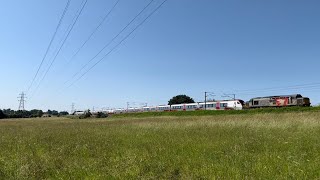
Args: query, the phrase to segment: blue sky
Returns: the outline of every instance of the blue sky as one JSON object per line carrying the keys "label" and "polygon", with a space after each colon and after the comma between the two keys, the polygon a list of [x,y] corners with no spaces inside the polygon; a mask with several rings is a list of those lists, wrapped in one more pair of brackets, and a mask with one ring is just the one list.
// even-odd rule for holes
{"label": "blue sky", "polygon": [[[236,93],[238,98],[245,100],[257,96],[300,93],[311,98],[313,104],[320,103],[320,84],[311,83],[319,83],[320,51],[320,1],[276,0],[265,1],[247,0],[229,0],[225,1],[203,0],[169,0],[120,46],[72,87],[65,88],[64,82],[69,79],[113,37],[147,4],[150,0],[121,0],[109,18],[73,61],[67,66],[67,62],[117,0],[88,0],[88,3],[48,75],[40,86],[39,90],[34,92],[40,77],[28,93],[26,108],[69,110],[73,102],[77,109],[111,107],[125,107],[127,102],[132,102],[131,105],[147,102],[152,105],[165,104],[173,96],[179,94],[188,94],[197,101],[203,101],[204,91],[214,91],[218,100],[223,93]],[[5,108],[18,109],[17,95],[22,91],[26,91],[40,63],[67,1],[63,0],[50,1],[34,0],[27,1],[19,0],[3,1],[0,10],[0,55],[2,83],[0,97],[0,109]],[[83,2],[72,0],[68,11],[42,69],[39,75],[43,75],[68,26]],[[140,23],[162,0],[155,0],[149,9],[133,25]],[[288,87],[310,83],[311,86]],[[119,39],[126,36],[125,32]],[[267,88],[280,87],[273,89]]]}

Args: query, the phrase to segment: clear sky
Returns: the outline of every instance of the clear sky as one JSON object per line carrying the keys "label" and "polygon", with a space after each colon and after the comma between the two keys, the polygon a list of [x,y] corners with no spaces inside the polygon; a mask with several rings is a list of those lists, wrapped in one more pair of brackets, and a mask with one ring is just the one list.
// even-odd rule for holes
{"label": "clear sky", "polygon": [[[71,63],[67,62],[114,4],[117,0],[89,0],[51,69],[38,90],[34,91],[64,36],[68,27],[81,5],[81,0],[72,0],[68,11],[37,80],[28,93],[26,108],[69,110],[74,102],[77,109],[111,107],[125,107],[128,101],[133,105],[146,102],[151,105],[164,104],[173,96],[179,94],[186,94],[198,101],[203,101],[204,91],[214,91],[218,100],[223,93],[236,93],[238,98],[245,100],[258,96],[300,93],[311,98],[313,104],[320,103],[320,82],[319,78],[320,58],[320,0],[270,0],[266,1],[248,0],[169,0],[121,45],[72,87],[66,88],[65,82],[87,62],[108,42],[150,1],[146,0],[121,0],[107,20]],[[1,78],[0,109],[7,108],[18,109],[17,95],[22,91],[26,91],[39,65],[68,0],[11,0],[2,2],[0,9],[0,46]],[[130,28],[119,37],[118,42],[159,4],[163,0],[154,0],[154,2]],[[103,54],[107,53],[114,46],[110,46]]]}

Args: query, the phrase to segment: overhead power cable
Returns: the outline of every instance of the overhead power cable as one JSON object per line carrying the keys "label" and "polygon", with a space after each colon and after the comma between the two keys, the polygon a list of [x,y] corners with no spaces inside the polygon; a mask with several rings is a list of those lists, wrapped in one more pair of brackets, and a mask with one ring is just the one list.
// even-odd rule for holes
{"label": "overhead power cable", "polygon": [[39,73],[40,70],[45,60],[50,49],[53,42],[60,27],[64,18],[66,13],[68,10],[71,0],[68,0],[61,17],[56,28],[54,33],[53,36],[52,36],[48,46],[43,57],[39,66],[27,90],[28,93],[29,91],[33,85],[34,82]]}
{"label": "overhead power cable", "polygon": [[70,59],[67,63],[67,65],[69,65],[83,48],[91,39],[94,35],[99,29],[102,25],[108,18],[115,8],[119,2],[121,0],[117,0],[115,4],[113,6],[108,12],[102,19],[98,25],[89,36],[77,50]]}
{"label": "overhead power cable", "polygon": [[161,4],[150,13],[144,20],[140,23],[127,35],[118,43],[107,53],[94,64],[78,78],[74,81],[73,82],[73,83],[68,86],[68,88],[72,86],[83,77],[91,70],[102,61],[109,55],[120,45],[134,32],[148,20],[157,10],[161,8],[161,6],[168,0],[164,0]]}
{"label": "overhead power cable", "polygon": [[70,79],[64,82],[64,86],[66,84],[78,75],[96,58],[112,43],[129,27],[147,8],[151,5],[154,0],[151,0],[132,20],[115,36],[100,50],[97,54],[90,59],[87,63],[82,66],[80,70],[75,73]]}
{"label": "overhead power cable", "polygon": [[309,84],[304,84],[288,86],[276,87],[266,88],[262,89],[242,90],[237,90],[238,94],[249,94],[261,92],[265,92],[276,91],[283,90],[296,89],[309,88],[313,88],[320,87],[320,83],[307,83]]}
{"label": "overhead power cable", "polygon": [[59,48],[50,64],[41,80],[40,81],[32,96],[34,95],[40,86],[42,82],[45,78],[53,65],[56,60],[56,59],[65,43],[70,35],[74,27],[83,11],[83,10],[85,7],[88,1],[89,0],[84,0],[82,4],[81,8],[77,15],[75,20],[72,24],[72,25],[63,41]]}

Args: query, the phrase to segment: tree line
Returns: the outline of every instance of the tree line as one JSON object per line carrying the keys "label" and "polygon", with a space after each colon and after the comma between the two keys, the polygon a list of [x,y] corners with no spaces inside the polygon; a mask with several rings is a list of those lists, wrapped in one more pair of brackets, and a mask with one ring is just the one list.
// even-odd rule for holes
{"label": "tree line", "polygon": [[19,110],[17,111],[10,109],[5,109],[1,110],[0,108],[0,119],[13,118],[31,118],[42,117],[43,115],[52,116],[60,116],[69,115],[69,113],[65,111],[57,112],[59,111],[53,110],[49,110],[46,112],[41,111],[43,110],[38,110],[36,109],[28,111],[24,110],[26,111]]}

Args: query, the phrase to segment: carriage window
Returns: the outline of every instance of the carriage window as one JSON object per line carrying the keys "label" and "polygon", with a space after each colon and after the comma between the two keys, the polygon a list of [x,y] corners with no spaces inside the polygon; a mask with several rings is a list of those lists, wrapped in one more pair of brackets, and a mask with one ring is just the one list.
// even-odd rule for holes
{"label": "carriage window", "polygon": [[215,107],[217,105],[215,104],[207,104],[206,107],[211,108]]}
{"label": "carriage window", "polygon": [[227,103],[222,103],[221,102],[220,107],[224,108],[222,107],[227,107]]}

